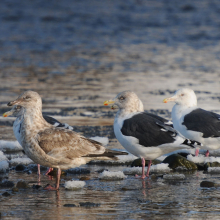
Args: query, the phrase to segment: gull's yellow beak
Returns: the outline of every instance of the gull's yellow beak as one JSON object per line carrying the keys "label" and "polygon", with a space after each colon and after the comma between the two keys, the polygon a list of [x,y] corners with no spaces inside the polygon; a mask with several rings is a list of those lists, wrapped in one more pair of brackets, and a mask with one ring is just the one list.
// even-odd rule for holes
{"label": "gull's yellow beak", "polygon": [[10,111],[7,112],[6,111],[3,115],[3,117],[8,117],[10,114],[11,116]]}
{"label": "gull's yellow beak", "polygon": [[177,100],[176,99],[176,97],[174,95],[173,97],[167,98],[166,98],[162,101],[165,103],[173,101]]}
{"label": "gull's yellow beak", "polygon": [[106,107],[107,106],[111,104],[114,104],[116,102],[112,100],[108,100],[103,103]]}

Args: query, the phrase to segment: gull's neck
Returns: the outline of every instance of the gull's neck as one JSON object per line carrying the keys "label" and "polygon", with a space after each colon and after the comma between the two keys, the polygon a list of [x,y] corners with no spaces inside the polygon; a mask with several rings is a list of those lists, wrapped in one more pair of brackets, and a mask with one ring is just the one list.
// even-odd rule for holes
{"label": "gull's neck", "polygon": [[116,118],[125,118],[131,116],[129,115],[133,115],[139,112],[140,111],[138,111],[135,109],[128,109],[124,108],[126,109],[119,109],[116,115]]}
{"label": "gull's neck", "polygon": [[38,132],[41,130],[43,130],[48,127],[48,128],[52,126],[44,120],[46,119],[43,118],[41,107],[35,107],[33,108],[25,108],[23,118],[24,118],[23,123],[25,127],[26,130],[28,130],[28,129],[33,132],[33,131]]}

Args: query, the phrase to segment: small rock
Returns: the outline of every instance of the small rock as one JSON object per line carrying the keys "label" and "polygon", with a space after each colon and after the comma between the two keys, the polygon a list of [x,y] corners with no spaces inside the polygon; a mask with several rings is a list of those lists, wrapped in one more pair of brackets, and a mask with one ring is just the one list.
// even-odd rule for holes
{"label": "small rock", "polygon": [[[57,176],[57,169],[54,169],[48,173],[48,175],[53,176]],[[61,171],[61,176],[64,176],[68,174],[64,171]]]}
{"label": "small rock", "polygon": [[209,167],[220,167],[220,163],[218,162],[211,162],[213,163],[208,162],[204,164],[204,169],[207,170],[208,170]]}
{"label": "small rock", "polygon": [[16,164],[15,170],[19,172],[26,170],[26,166],[22,164],[18,164],[17,166]]}
{"label": "small rock", "polygon": [[12,192],[18,192],[20,190],[16,187],[13,187],[12,190]]}
{"label": "small rock", "polygon": [[83,168],[72,168],[65,171],[68,173],[71,174],[90,174],[90,170]]}
{"label": "small rock", "polygon": [[79,180],[83,181],[88,180],[90,180],[90,177],[89,177],[83,176],[85,177],[81,177]]}
{"label": "small rock", "polygon": [[215,183],[210,181],[203,181],[200,183],[200,187],[205,187],[209,188],[214,187],[220,187],[220,184]]}
{"label": "small rock", "polygon": [[28,183],[22,180],[21,180],[17,182],[16,187],[19,188],[24,189],[28,188]]}
{"label": "small rock", "polygon": [[192,162],[188,160],[184,157],[177,154],[173,154],[165,158],[163,162],[161,163],[168,163],[170,168],[175,169],[178,167],[182,167],[187,169],[188,170],[196,170],[198,169],[195,163]]}
{"label": "small rock", "polygon": [[84,207],[88,208],[93,207],[99,207],[100,205],[100,203],[84,202],[79,203],[80,205],[80,207]]}
{"label": "small rock", "polygon": [[[135,159],[131,164],[131,167],[142,167],[142,162],[140,158],[137,158],[139,159]],[[156,159],[154,160],[152,160],[152,165],[160,164],[162,162]],[[148,164],[148,160],[145,160],[146,167]]]}
{"label": "small rock", "polygon": [[2,196],[7,197],[11,195],[10,193],[6,192],[5,191],[2,195]]}
{"label": "small rock", "polygon": [[104,171],[108,171],[108,169],[106,169],[102,168],[104,169],[100,169],[94,172],[102,173]]}
{"label": "small rock", "polygon": [[37,190],[43,186],[33,184],[32,188],[34,189],[38,189]]}
{"label": "small rock", "polygon": [[76,205],[74,204],[65,204],[62,206],[67,207],[76,207]]}
{"label": "small rock", "polygon": [[14,185],[14,183],[12,181],[4,180],[0,183],[1,188],[2,187],[13,187]]}

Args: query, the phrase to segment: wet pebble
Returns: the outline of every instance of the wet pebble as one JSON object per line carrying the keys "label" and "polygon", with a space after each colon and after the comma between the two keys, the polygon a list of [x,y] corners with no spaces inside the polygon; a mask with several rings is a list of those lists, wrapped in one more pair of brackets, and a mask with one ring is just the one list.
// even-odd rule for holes
{"label": "wet pebble", "polygon": [[12,190],[12,192],[18,192],[20,190],[16,187],[13,187]]}
{"label": "wet pebble", "polygon": [[209,167],[220,167],[220,163],[218,162],[208,162],[204,164],[204,169],[207,170],[208,170]]}
{"label": "wet pebble", "polygon": [[65,171],[68,173],[71,174],[90,174],[90,170],[83,168],[72,168]]}
{"label": "wet pebble", "polygon": [[2,196],[7,197],[11,195],[10,193],[6,192],[5,191],[2,195]]}
{"label": "wet pebble", "polygon": [[15,184],[11,181],[7,180],[3,180],[0,184],[0,187],[5,187],[10,188],[14,186]]}
{"label": "wet pebble", "polygon": [[19,165],[16,165],[15,169],[18,173],[19,172],[26,170],[28,168],[26,166],[22,164],[18,164]]}
{"label": "wet pebble", "polygon": [[76,207],[76,205],[74,204],[65,204],[62,206],[67,207]]}
{"label": "wet pebble", "polygon": [[[55,177],[57,174],[57,169],[54,169],[48,173],[48,175],[53,176]],[[63,176],[67,175],[66,171],[61,171],[61,176]]]}
{"label": "wet pebble", "polygon": [[79,180],[83,181],[92,179],[89,177],[83,176],[85,177],[81,177]]}
{"label": "wet pebble", "polygon": [[24,189],[28,188],[28,183],[25,181],[21,180],[17,182],[16,187],[19,188]]}
{"label": "wet pebble", "polygon": [[206,188],[215,187],[220,187],[220,184],[210,181],[203,181],[200,183],[200,187],[208,187]]}
{"label": "wet pebble", "polygon": [[108,171],[108,169],[103,169],[105,168],[101,169],[100,169],[94,172],[101,173],[104,171]]}
{"label": "wet pebble", "polygon": [[80,207],[84,207],[88,208],[95,207],[99,207],[100,205],[100,203],[84,202],[80,202],[82,203],[79,203]]}
{"label": "wet pebble", "polygon": [[37,190],[43,186],[33,184],[32,188]]}

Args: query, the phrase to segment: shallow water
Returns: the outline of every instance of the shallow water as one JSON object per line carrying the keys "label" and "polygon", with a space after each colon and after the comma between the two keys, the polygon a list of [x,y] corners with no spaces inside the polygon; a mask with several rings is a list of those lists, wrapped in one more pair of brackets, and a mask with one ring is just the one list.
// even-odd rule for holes
{"label": "shallow water", "polygon": [[[60,190],[58,192],[32,189],[32,185],[37,183],[37,177],[36,173],[30,174],[15,173],[14,171],[10,172],[9,177],[10,180],[24,179],[29,182],[30,188],[18,192],[8,197],[0,197],[0,211],[3,219],[61,219],[68,218],[73,219],[120,219],[124,218],[129,219],[187,219],[217,219],[220,212],[219,197],[220,199],[220,190],[217,188],[203,189],[199,186],[201,181],[205,179],[219,181],[219,176],[215,175],[203,174],[201,171],[190,173],[185,172],[186,180],[166,181],[161,178],[144,180],[137,179],[130,175],[126,180],[116,181],[101,181],[97,179],[98,174],[93,172],[103,167],[97,166],[90,166],[92,173],[88,175],[69,175],[62,178]],[[88,176],[92,179],[86,181],[86,185],[83,189],[76,191],[71,191],[65,190],[62,184],[65,180],[81,178],[83,176]],[[93,202],[101,206],[88,208],[78,206],[82,202]],[[47,176],[41,176],[41,185],[43,186],[50,182]],[[104,167],[111,170],[117,169],[118,171],[124,167]],[[65,204],[75,204],[77,207],[64,207]]]}
{"label": "shallow water", "polygon": [[[106,136],[110,138],[109,148],[122,148],[115,138],[113,133],[112,126],[115,112],[102,105],[104,101],[114,97],[123,90],[134,90],[144,103],[145,110],[169,118],[172,104],[163,104],[162,100],[170,96],[179,88],[188,87],[196,91],[199,106],[219,113],[220,44],[220,12],[219,2],[214,0],[178,1],[169,1],[115,0],[111,1],[105,0],[65,1],[9,0],[11,1],[0,1],[0,115],[9,110],[6,103],[15,99],[24,90],[31,89],[39,92],[43,99],[43,112],[73,126],[75,130],[88,137],[95,136]],[[79,191],[68,192],[61,186],[58,193],[29,189],[20,191],[8,197],[0,197],[0,211],[3,219],[125,219],[219,219],[219,188],[205,189],[200,188],[200,183],[203,179],[214,180],[219,180],[219,175],[211,175],[200,171],[185,174],[187,179],[183,181],[165,182],[161,179],[140,181],[130,176],[126,180],[102,182],[97,179],[98,173],[91,172],[91,180],[86,181],[86,187]],[[13,119],[0,117],[0,140],[15,140],[12,129]],[[30,186],[37,183],[37,177],[35,173],[31,174],[17,173],[10,171],[8,178],[16,182],[19,178],[30,182]],[[68,203],[77,205],[86,201],[100,203],[99,207],[88,208],[82,207],[62,207]],[[44,186],[49,181],[47,176],[42,176],[40,183]],[[66,180],[80,177],[71,175],[62,179]],[[124,168],[115,166],[108,169],[119,170]],[[88,166],[94,171],[100,167]],[[6,190],[0,188],[0,194]]]}

